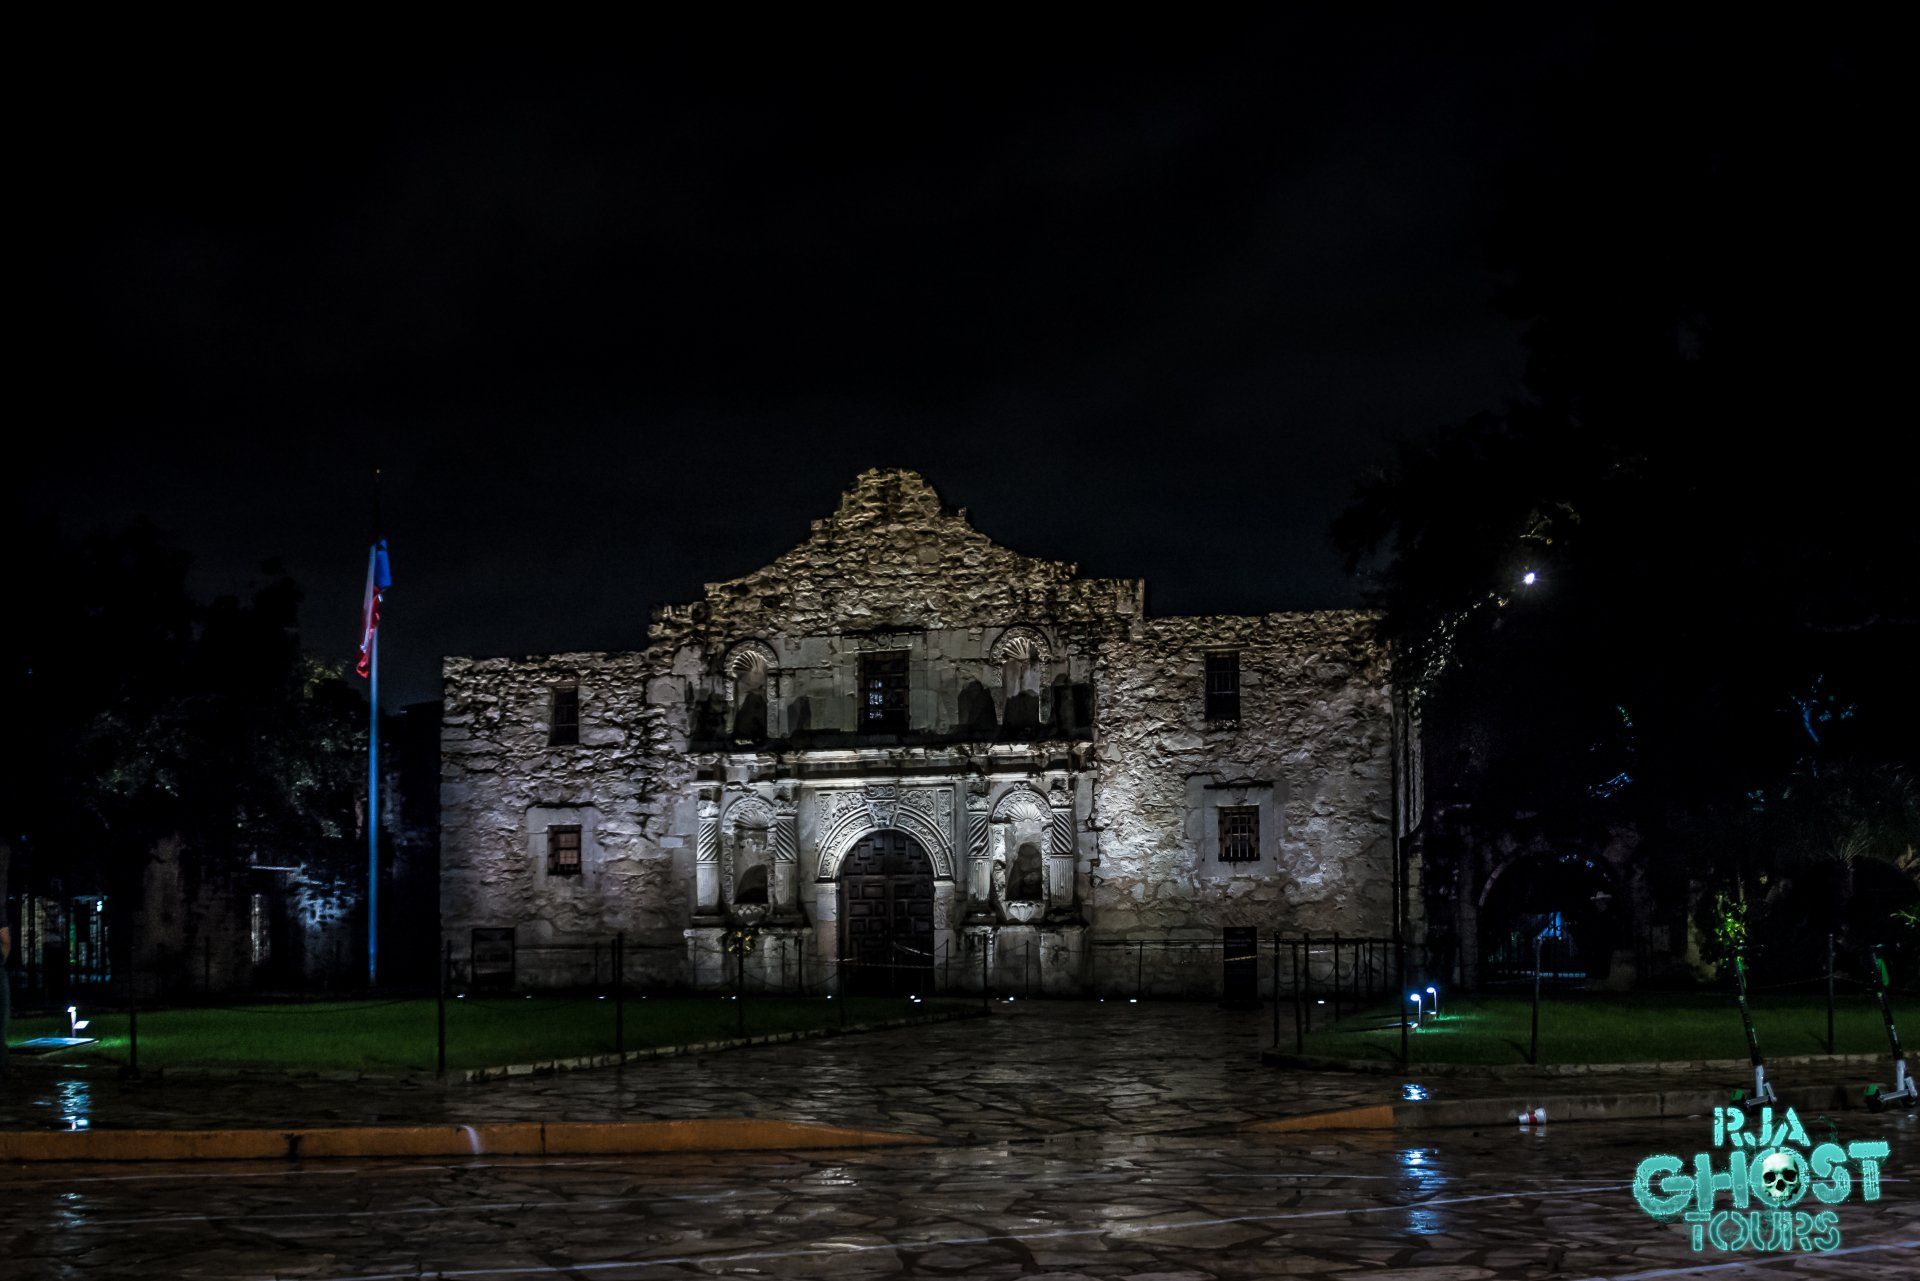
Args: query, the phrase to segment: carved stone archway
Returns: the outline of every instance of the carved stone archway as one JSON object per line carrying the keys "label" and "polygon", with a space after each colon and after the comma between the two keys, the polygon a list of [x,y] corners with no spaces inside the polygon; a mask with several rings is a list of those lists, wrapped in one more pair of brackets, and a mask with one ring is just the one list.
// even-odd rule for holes
{"label": "carved stone archway", "polygon": [[830,792],[819,795],[818,882],[835,881],[842,861],[855,844],[872,830],[896,828],[912,836],[930,859],[936,880],[951,881],[954,874],[953,841],[953,796],[951,786],[916,787],[893,784],[871,784],[863,789]]}

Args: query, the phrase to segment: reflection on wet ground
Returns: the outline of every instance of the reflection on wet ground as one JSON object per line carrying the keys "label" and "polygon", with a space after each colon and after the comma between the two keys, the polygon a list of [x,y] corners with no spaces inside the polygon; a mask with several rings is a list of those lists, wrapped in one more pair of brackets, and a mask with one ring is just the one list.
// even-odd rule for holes
{"label": "reflection on wet ground", "polygon": [[[1258,1066],[1264,1020],[1198,1006],[1023,1004],[992,1019],[479,1087],[327,1082],[88,1081],[16,1072],[5,1105],[14,1118],[45,1126],[757,1115],[928,1132],[939,1146],[844,1153],[174,1167],[18,1167],[0,1172],[0,1276],[12,1277],[607,1278],[701,1275],[859,1277],[887,1275],[1220,1278],[1304,1273],[1459,1281],[1492,1278],[1674,1275],[1670,1269],[1729,1268],[1738,1256],[1693,1255],[1681,1228],[1652,1222],[1633,1203],[1628,1185],[1642,1156],[1706,1146],[1707,1123],[1555,1125],[1399,1134],[1253,1136],[1244,1123],[1289,1111],[1401,1098],[1416,1083],[1442,1098],[1511,1090],[1509,1082],[1282,1073]],[[1765,1270],[1895,1278],[1916,1272],[1920,1209],[1905,1171],[1918,1142],[1913,1118],[1844,1114],[1830,1120],[1846,1138],[1887,1137],[1893,1146],[1883,1201],[1843,1207],[1841,1253],[1774,1260]],[[1565,1082],[1563,1089],[1650,1088],[1626,1075]]]}
{"label": "reflection on wet ground", "polygon": [[[1633,1205],[1629,1183],[1641,1156],[1700,1144],[1697,1123],[1435,1133],[1413,1142],[1387,1134],[1288,1142],[1229,1134],[1099,1134],[862,1153],[326,1165],[146,1170],[93,1167],[0,1174],[0,1226],[9,1259],[45,1277],[607,1277],[694,1275],[861,1277],[891,1275],[1215,1278],[1308,1273],[1458,1281],[1549,1276],[1632,1276],[1736,1261],[1737,1256],[1693,1255],[1681,1227],[1653,1223]],[[1843,1207],[1843,1255],[1778,1259],[1767,1273],[1835,1270],[1866,1277],[1910,1276],[1920,1258],[1920,1202],[1901,1172],[1914,1145],[1910,1121],[1871,1122],[1896,1143],[1882,1201]]]}

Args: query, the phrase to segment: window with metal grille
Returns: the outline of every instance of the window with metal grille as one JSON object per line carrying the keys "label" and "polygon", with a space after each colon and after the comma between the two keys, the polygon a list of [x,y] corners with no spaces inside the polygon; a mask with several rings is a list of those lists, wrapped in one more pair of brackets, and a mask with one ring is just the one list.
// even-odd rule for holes
{"label": "window with metal grille", "polygon": [[576,745],[579,741],[579,690],[577,685],[562,685],[553,687],[549,739],[550,745]]}
{"label": "window with metal grille", "polygon": [[1208,653],[1205,657],[1205,715],[1208,720],[1237,720],[1240,715],[1240,685],[1239,654],[1235,652]]}
{"label": "window with metal grille", "polygon": [[1254,806],[1235,806],[1218,808],[1220,861],[1225,862],[1250,862],[1259,860],[1258,808]]}
{"label": "window with metal grille", "polygon": [[902,733],[908,729],[908,653],[896,652],[862,654],[860,661],[861,727],[866,733]]}
{"label": "window with metal grille", "polygon": [[582,869],[581,860],[581,828],[577,826],[553,826],[548,828],[549,873],[555,875],[579,875]]}

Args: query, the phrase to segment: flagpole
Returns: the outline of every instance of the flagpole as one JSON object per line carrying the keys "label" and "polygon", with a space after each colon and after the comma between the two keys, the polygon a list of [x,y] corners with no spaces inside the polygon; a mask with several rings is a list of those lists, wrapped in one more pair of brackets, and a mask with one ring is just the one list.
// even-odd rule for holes
{"label": "flagpole", "polygon": [[379,691],[378,628],[372,634],[370,649],[370,700],[368,835],[368,979],[370,988],[378,983],[379,861],[380,825],[379,800]]}

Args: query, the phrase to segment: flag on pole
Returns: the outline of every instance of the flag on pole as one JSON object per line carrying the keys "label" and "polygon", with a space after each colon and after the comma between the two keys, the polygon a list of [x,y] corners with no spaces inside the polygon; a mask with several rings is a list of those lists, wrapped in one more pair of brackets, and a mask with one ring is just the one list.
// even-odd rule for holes
{"label": "flag on pole", "polygon": [[381,607],[384,591],[392,584],[386,539],[381,538],[372,543],[363,606],[363,636],[356,667],[357,672],[362,678],[371,676],[373,648],[380,619]]}

